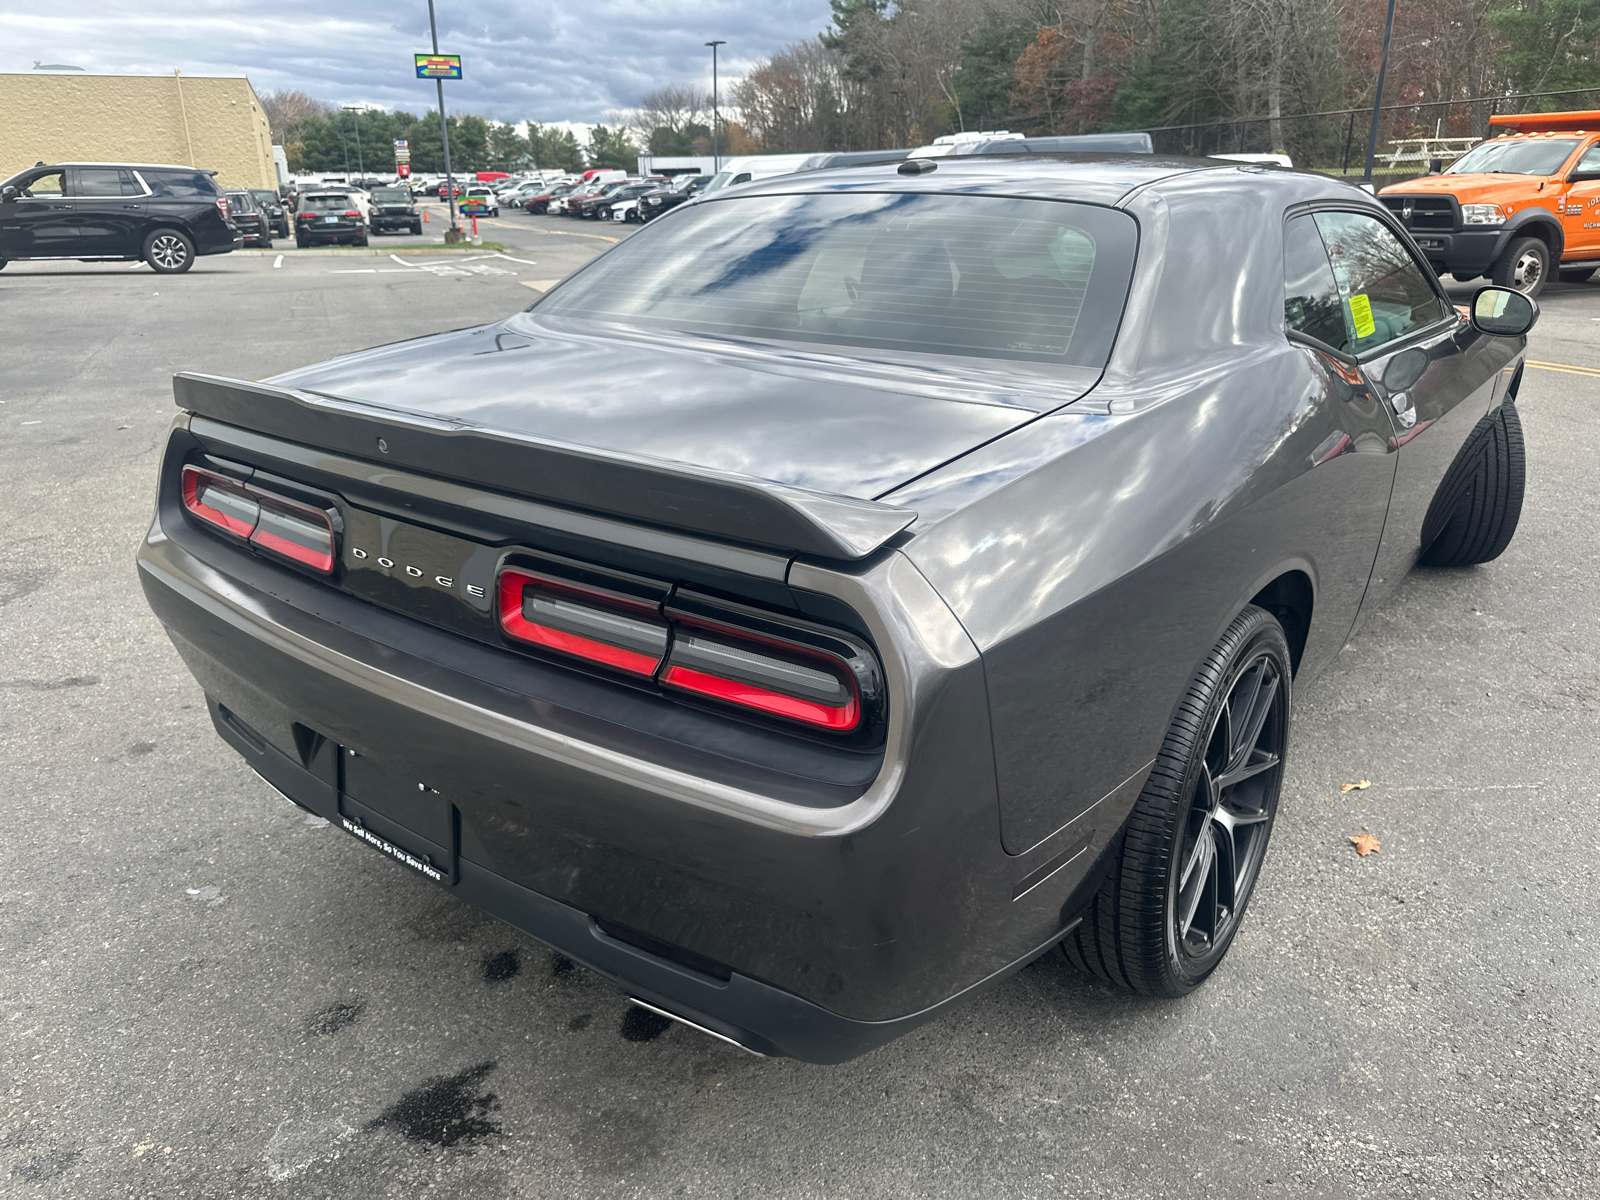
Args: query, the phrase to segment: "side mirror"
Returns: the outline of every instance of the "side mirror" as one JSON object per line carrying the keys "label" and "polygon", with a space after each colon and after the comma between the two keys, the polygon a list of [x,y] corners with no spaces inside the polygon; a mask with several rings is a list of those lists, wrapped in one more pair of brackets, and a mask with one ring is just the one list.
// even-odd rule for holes
{"label": "side mirror", "polygon": [[1403,393],[1415,384],[1427,370],[1430,360],[1426,351],[1420,348],[1411,348],[1397,354],[1388,361],[1382,376],[1382,383],[1385,390],[1391,394]]}
{"label": "side mirror", "polygon": [[9,203],[15,201],[19,192],[15,186],[8,185],[0,189],[0,202]]}
{"label": "side mirror", "polygon": [[1521,336],[1530,331],[1538,319],[1538,308],[1532,299],[1520,292],[1505,288],[1491,286],[1482,288],[1474,295],[1471,306],[1471,322],[1474,328],[1485,333],[1498,336]]}

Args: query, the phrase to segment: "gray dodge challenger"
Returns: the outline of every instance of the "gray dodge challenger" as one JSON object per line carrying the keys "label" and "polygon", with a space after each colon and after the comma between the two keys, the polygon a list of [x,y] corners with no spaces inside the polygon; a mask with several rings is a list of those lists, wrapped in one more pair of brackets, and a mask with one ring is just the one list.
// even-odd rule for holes
{"label": "gray dodge challenger", "polygon": [[1387,209],[1363,192],[1316,174],[1205,160],[1042,154],[912,161],[775,178],[680,207],[501,322],[377,348],[256,382],[180,373],[154,519],[137,560],[146,597],[204,692],[216,731],[274,788],[406,869],[606,976],[637,1003],[760,1054],[839,1063],[911,1030],[1057,947],[1082,970],[1147,995],[1181,997],[1213,973],[1236,935],[1261,870],[1279,799],[1295,696],[1414,565],[1481,564],[1504,550],[1520,517],[1525,460],[1515,401],[1534,302],[1489,286],[1458,311]]}

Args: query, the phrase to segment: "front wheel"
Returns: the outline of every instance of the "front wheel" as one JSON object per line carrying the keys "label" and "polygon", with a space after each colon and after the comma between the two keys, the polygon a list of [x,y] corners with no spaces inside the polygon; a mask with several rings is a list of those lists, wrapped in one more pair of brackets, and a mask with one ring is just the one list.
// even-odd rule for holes
{"label": "front wheel", "polygon": [[192,266],[195,255],[193,243],[185,234],[173,229],[159,229],[149,235],[144,244],[142,258],[158,273],[184,273]]}
{"label": "front wheel", "polygon": [[1527,237],[1513,240],[1492,266],[1490,274],[1492,282],[1496,285],[1517,290],[1531,297],[1537,296],[1544,288],[1550,273],[1550,252],[1545,243],[1537,238]]}
{"label": "front wheel", "polygon": [[1062,944],[1067,958],[1081,969],[1136,992],[1163,997],[1181,997],[1199,986],[1217,968],[1237,933],[1263,861],[1278,804],[1290,720],[1291,656],[1282,627],[1269,612],[1250,605],[1232,622],[1189,685],[1128,823],[1121,851],[1081,922]]}
{"label": "front wheel", "polygon": [[1479,421],[1446,473],[1425,517],[1422,533],[1423,552],[1419,560],[1425,566],[1452,567],[1481,564],[1492,560],[1505,551],[1519,524],[1525,489],[1525,453],[1520,417],[1514,404],[1508,401]]}

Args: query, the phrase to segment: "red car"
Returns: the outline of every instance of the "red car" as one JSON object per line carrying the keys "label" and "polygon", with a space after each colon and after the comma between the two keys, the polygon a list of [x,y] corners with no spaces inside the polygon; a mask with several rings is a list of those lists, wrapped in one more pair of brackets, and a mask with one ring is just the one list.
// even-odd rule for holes
{"label": "red car", "polygon": [[[450,197],[450,184],[448,182],[439,184],[436,192],[438,199],[445,200]],[[454,185],[454,197],[459,198],[462,194],[464,190],[464,185],[457,181]]]}
{"label": "red car", "polygon": [[578,185],[573,183],[565,183],[557,186],[547,191],[530,196],[524,201],[522,206],[529,214],[540,215],[548,212],[552,199],[563,199],[570,195]]}

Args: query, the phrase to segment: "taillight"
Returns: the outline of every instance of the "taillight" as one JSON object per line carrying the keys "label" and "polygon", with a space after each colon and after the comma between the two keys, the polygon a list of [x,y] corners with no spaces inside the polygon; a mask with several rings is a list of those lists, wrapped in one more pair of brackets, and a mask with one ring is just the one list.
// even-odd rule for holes
{"label": "taillight", "polygon": [[202,522],[279,557],[328,575],[333,570],[335,533],[329,512],[189,464],[182,468],[181,493],[185,509]]}
{"label": "taillight", "polygon": [[514,565],[503,568],[497,583],[500,626],[510,640],[656,682],[665,689],[833,733],[848,733],[874,725],[882,707],[881,674],[871,653],[845,635],[834,636],[815,627],[792,624],[755,610],[678,591],[664,607],[666,584],[580,571],[574,579]]}
{"label": "taillight", "polygon": [[297,220],[304,221],[312,219],[312,213],[308,212],[300,212],[297,216]]}
{"label": "taillight", "polygon": [[653,602],[519,568],[502,569],[498,583],[498,603],[501,627],[513,639],[638,676],[653,677],[666,652],[669,630]]}
{"label": "taillight", "polygon": [[229,202],[226,197],[217,197],[216,202],[220,214],[224,220],[230,219],[230,209]]}
{"label": "taillight", "polygon": [[249,538],[259,521],[259,505],[242,483],[186,465],[182,472],[182,498],[186,509],[206,523],[242,538]]}
{"label": "taillight", "polygon": [[861,723],[862,707],[857,684],[847,664],[840,657],[811,649],[730,631],[675,627],[670,657],[660,682],[665,686],[835,732],[854,730]]}
{"label": "taillight", "polygon": [[346,217],[354,217],[359,218],[361,214],[360,214],[359,210],[349,210],[342,214]]}

